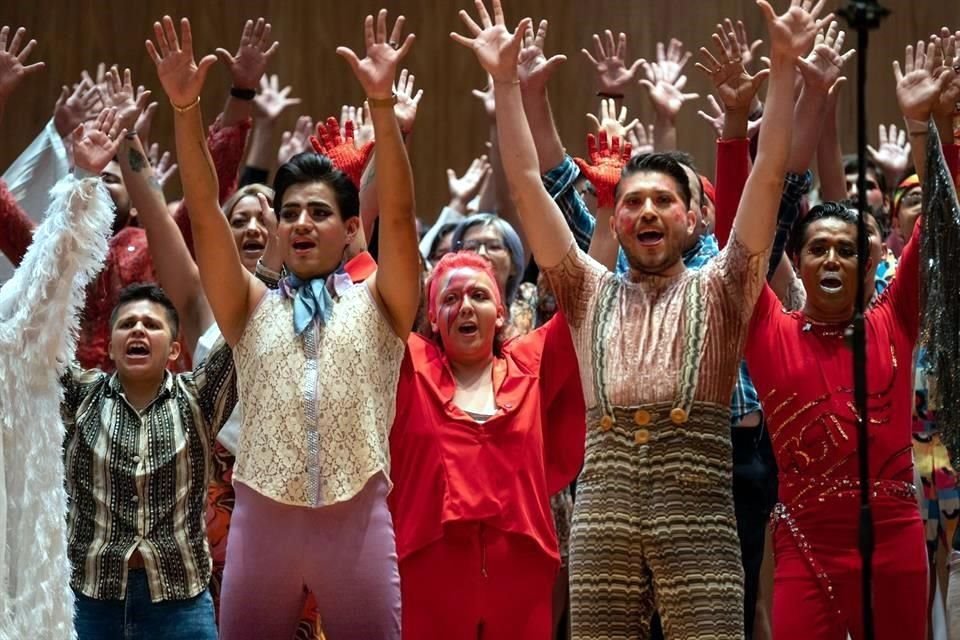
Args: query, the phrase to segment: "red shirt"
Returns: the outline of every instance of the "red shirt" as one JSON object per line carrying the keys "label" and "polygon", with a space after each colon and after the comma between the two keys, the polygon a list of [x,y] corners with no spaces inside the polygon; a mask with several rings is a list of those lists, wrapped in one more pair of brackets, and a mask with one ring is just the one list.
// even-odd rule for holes
{"label": "red shirt", "polygon": [[[856,417],[853,396],[852,353],[844,336],[847,324],[823,324],[810,321],[800,312],[786,312],[772,290],[767,285],[755,308],[746,345],[746,359],[766,414],[779,471],[781,501],[789,507],[806,497],[809,506],[817,508],[817,500],[810,500],[812,485],[822,486],[858,478]],[[911,444],[913,384],[913,352],[919,329],[919,245],[921,224],[916,224],[914,233],[904,250],[895,279],[867,312],[866,319],[870,474],[873,478],[913,483]]]}
{"label": "red shirt", "polygon": [[[142,282],[156,282],[145,231],[136,227],[126,227],[112,237],[103,269],[87,289],[85,306],[81,319],[76,358],[82,368],[89,369],[97,368],[111,373],[116,368],[108,353],[110,334],[109,318],[121,290],[131,284]],[[249,120],[230,127],[221,127],[219,119],[209,129],[208,144],[217,170],[221,203],[235,190],[237,172],[244,150]],[[19,206],[2,181],[0,181],[0,249],[12,263],[18,266],[31,242],[35,224]],[[186,206],[182,204],[174,216],[192,254],[192,237]],[[191,370],[189,355],[184,349],[181,356],[171,368],[178,372]]]}
{"label": "red shirt", "polygon": [[551,557],[559,560],[556,537],[549,501],[551,496],[567,486],[581,469],[585,443],[585,408],[574,347],[565,319],[559,313],[541,328],[506,343],[494,366],[495,399],[499,411],[487,421],[479,424],[453,403],[455,383],[442,347],[416,334],[410,335],[398,385],[396,417],[391,432],[391,475],[395,485],[387,501],[393,514],[400,561],[442,537],[445,522],[478,521],[506,532],[529,536]]}

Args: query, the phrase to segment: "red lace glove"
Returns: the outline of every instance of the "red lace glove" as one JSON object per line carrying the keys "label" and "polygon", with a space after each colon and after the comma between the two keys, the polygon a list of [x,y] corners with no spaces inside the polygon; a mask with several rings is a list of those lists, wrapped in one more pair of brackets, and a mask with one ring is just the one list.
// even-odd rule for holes
{"label": "red lace glove", "polygon": [[613,207],[615,203],[615,190],[621,176],[622,169],[631,158],[631,145],[622,141],[620,137],[613,137],[612,142],[608,146],[608,137],[606,131],[600,131],[599,146],[596,138],[592,133],[587,136],[588,155],[591,165],[579,158],[574,158],[575,163],[593,186],[596,193],[598,207]]}
{"label": "red lace glove", "polygon": [[355,145],[354,138],[354,123],[349,119],[344,126],[345,134],[341,138],[339,121],[333,117],[328,117],[325,123],[318,124],[316,129],[317,135],[310,137],[310,142],[317,153],[327,156],[338,169],[348,176],[359,190],[362,175],[367,162],[373,150],[374,142],[368,142],[358,149]]}

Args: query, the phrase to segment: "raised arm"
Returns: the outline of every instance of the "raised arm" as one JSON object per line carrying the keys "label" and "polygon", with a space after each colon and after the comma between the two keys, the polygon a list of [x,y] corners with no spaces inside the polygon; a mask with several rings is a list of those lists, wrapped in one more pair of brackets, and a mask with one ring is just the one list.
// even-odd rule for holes
{"label": "raised arm", "polygon": [[31,247],[13,277],[0,291],[0,323],[31,345],[31,350],[45,358],[45,365],[35,361],[36,366],[61,367],[69,359],[76,335],[77,313],[83,303],[86,286],[99,270],[106,255],[114,207],[98,176],[116,152],[120,132],[114,110],[105,110],[88,131],[78,126],[73,135],[76,177],[67,176],[53,189],[51,206],[44,221],[37,230]]}
{"label": "raised arm", "polygon": [[522,20],[513,34],[504,25],[503,9],[499,0],[493,0],[493,20],[479,1],[477,7],[482,27],[472,20],[464,10],[459,13],[472,37],[468,38],[456,33],[450,35],[455,41],[473,50],[482,66],[493,77],[496,103],[496,118],[505,172],[534,256],[544,270],[559,265],[574,243],[573,236],[556,204],[547,192],[542,183],[536,150],[523,108],[517,60],[524,33],[532,25],[529,19]]}
{"label": "raised arm", "polygon": [[711,96],[710,102],[718,114],[712,118],[701,111],[700,115],[718,127],[716,182],[717,197],[715,234],[721,247],[727,243],[749,173],[749,144],[747,140],[749,116],[755,105],[757,92],[770,73],[764,70],[752,75],[746,70],[741,53],[745,45],[730,20],[726,20],[726,30],[720,24],[712,37],[716,55],[705,47],[700,48],[700,60],[695,66],[709,76],[723,109]]}
{"label": "raised arm", "polygon": [[278,76],[275,74],[271,76],[265,75],[260,78],[260,91],[253,103],[253,124],[240,186],[253,183],[266,183],[276,158],[273,140],[278,119],[286,109],[300,103],[301,99],[288,97],[293,88],[289,86],[280,88]]}
{"label": "raised arm", "polygon": [[542,19],[535,36],[529,29],[524,36],[524,43],[519,55],[519,78],[524,109],[538,156],[540,172],[544,174],[556,167],[563,161],[565,153],[553,116],[547,90],[547,82],[554,71],[566,60],[566,56],[559,54],[546,59],[543,49],[548,28],[548,22]]}
{"label": "raised arm", "polygon": [[896,92],[898,102],[909,132],[912,152],[916,172],[921,181],[925,180],[926,158],[927,124],[940,100],[941,95],[953,85],[956,72],[950,67],[943,67],[942,62],[937,55],[938,44],[932,40],[930,43],[917,42],[916,51],[912,45],[906,46],[904,64],[902,71],[898,60],[893,62],[894,73],[897,84]]}
{"label": "raised arm", "polygon": [[404,16],[398,17],[388,41],[387,10],[381,9],[376,19],[368,14],[364,24],[366,55],[362,60],[348,47],[338,47],[336,52],[347,60],[366,93],[377,143],[377,169],[379,216],[379,242],[378,269],[369,286],[385,309],[395,333],[405,340],[414,324],[420,297],[420,261],[416,228],[412,172],[398,121],[394,112],[393,88],[398,64],[412,46],[414,35],[410,33],[400,45]]}
{"label": "raised arm", "polygon": [[760,134],[757,158],[746,184],[734,223],[734,234],[750,253],[757,254],[770,250],[776,226],[776,213],[781,194],[791,143],[791,125],[793,116],[795,68],[798,58],[808,53],[823,22],[815,19],[824,5],[824,0],[811,7],[812,0],[792,0],[790,8],[779,17],[766,0],[757,0],[766,20],[771,41],[771,69],[768,92]]}
{"label": "raised arm", "polygon": [[[226,340],[232,346],[239,340],[251,312],[267,289],[243,268],[227,221],[220,208],[218,196],[218,181],[205,140],[199,98],[208,70],[216,61],[216,56],[208,55],[197,64],[194,59],[190,24],[186,18],[181,20],[182,44],[178,37],[172,19],[166,15],[161,23],[155,23],[154,28],[157,44],[147,40],[147,50],[157,67],[159,79],[173,107],[178,160],[180,164],[184,195],[189,211],[201,280],[211,309]],[[262,41],[256,44],[266,54],[266,45]]]}
{"label": "raised arm", "polygon": [[676,120],[680,110],[685,102],[699,97],[698,93],[683,93],[688,77],[682,73],[691,56],[689,52],[684,53],[682,42],[673,37],[666,48],[661,41],[657,43],[657,61],[653,63],[642,62],[646,77],[639,80],[639,84],[647,89],[656,116],[655,125],[655,147],[657,151],[677,150],[677,135]]}
{"label": "raised arm", "polygon": [[14,33],[8,44],[10,29],[7,25],[0,28],[0,120],[2,120],[5,105],[10,96],[22,80],[27,76],[44,68],[45,62],[37,62],[27,65],[25,63],[32,50],[36,45],[36,41],[32,39],[21,48],[26,32],[23,27],[18,28]]}
{"label": "raised arm", "polygon": [[173,218],[169,214],[159,181],[147,159],[139,138],[135,134],[126,136],[121,144],[118,157],[124,179],[132,204],[138,210],[138,218],[147,235],[148,247],[159,283],[170,297],[182,319],[183,332],[191,352],[195,350],[197,342],[204,332],[214,321],[212,312],[204,294],[198,269]]}

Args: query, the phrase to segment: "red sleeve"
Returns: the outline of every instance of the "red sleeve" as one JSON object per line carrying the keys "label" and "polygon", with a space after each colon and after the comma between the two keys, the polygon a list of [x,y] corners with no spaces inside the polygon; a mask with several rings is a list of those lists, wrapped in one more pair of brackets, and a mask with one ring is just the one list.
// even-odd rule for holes
{"label": "red sleeve", "polygon": [[715,233],[721,249],[726,245],[732,232],[733,224],[749,172],[749,140],[745,138],[729,140],[717,139],[716,174],[716,214]]}
{"label": "red sleeve", "polygon": [[891,309],[911,340],[915,341],[919,333],[920,313],[920,243],[923,224],[919,221],[914,226],[913,232],[904,249],[898,262],[895,276],[892,283],[887,287],[879,304]]}
{"label": "red sleeve", "polygon": [[943,143],[943,154],[950,174],[953,178],[955,184],[960,183],[960,145],[953,143]]}
{"label": "red sleeve", "polygon": [[753,311],[747,334],[744,355],[749,369],[751,357],[762,358],[768,356],[768,348],[763,342],[768,333],[775,314],[779,314],[783,310],[783,305],[768,283],[764,285]]}
{"label": "red sleeve", "polygon": [[[218,117],[208,131],[207,143],[216,171],[219,188],[219,203],[224,202],[236,191],[239,168],[243,158],[247,136],[251,123],[249,119],[228,127],[221,126],[221,117]],[[195,257],[192,234],[188,211],[184,200],[174,214],[175,221],[183,236],[186,245],[191,255]]]}
{"label": "red sleeve", "polygon": [[15,266],[19,266],[32,240],[35,224],[21,207],[7,187],[6,183],[0,179],[0,250]]}
{"label": "red sleeve", "polygon": [[562,490],[575,479],[581,468],[583,462],[586,432],[586,409],[581,384],[578,363],[569,327],[563,314],[559,312],[538,331],[543,333],[543,349],[540,366],[541,410],[545,453],[547,489],[551,496]]}

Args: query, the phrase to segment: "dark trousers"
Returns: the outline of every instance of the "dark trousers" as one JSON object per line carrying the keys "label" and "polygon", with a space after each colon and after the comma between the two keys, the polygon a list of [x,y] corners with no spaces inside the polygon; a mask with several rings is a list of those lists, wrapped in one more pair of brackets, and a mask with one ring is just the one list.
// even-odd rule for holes
{"label": "dark trousers", "polygon": [[[744,572],[744,615],[746,640],[750,640],[752,636],[759,589],[759,578],[764,551],[765,531],[771,511],[777,500],[777,469],[768,430],[765,423],[755,427],[737,427],[732,429],[733,457],[733,497]],[[663,640],[664,636],[658,613],[651,622],[651,640]]]}

